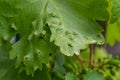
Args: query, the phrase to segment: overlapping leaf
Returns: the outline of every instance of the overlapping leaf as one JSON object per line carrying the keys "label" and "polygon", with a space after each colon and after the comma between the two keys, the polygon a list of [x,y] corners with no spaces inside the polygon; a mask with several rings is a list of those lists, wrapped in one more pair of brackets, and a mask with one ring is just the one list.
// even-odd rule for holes
{"label": "overlapping leaf", "polygon": [[106,40],[109,45],[113,46],[114,45],[116,41],[120,41],[120,36],[119,38],[120,32],[120,20],[119,22],[120,18],[120,1],[118,0],[112,0],[112,4],[111,2],[112,5],[109,6],[112,7],[111,12],[111,17],[110,22],[107,26],[107,31]]}
{"label": "overlapping leaf", "polygon": [[[20,40],[12,45],[12,49],[10,52],[10,58],[12,59],[16,59],[16,67],[22,66],[22,69],[26,70],[27,74],[31,74],[32,73],[39,68],[40,70],[42,67],[42,63],[48,63],[49,57],[49,53],[53,51],[51,50],[54,49],[52,45],[49,41],[49,32],[48,30],[46,35],[45,33],[45,29],[43,32],[43,28],[45,25],[44,21],[46,13],[45,14],[46,3],[47,5],[47,0],[15,0],[7,1],[1,0],[0,3],[1,4],[0,7],[0,24],[1,22],[0,29],[0,34],[3,39],[9,42],[12,37],[14,37],[15,34],[19,34],[20,36]],[[12,35],[10,34],[13,33]]]}
{"label": "overlapping leaf", "polygon": [[23,68],[26,70],[28,74],[39,68],[40,70],[42,67],[42,63],[48,63],[49,57],[49,53],[53,53],[52,52],[54,48],[50,43],[49,44],[47,39],[47,41],[45,40],[40,40],[39,38],[35,38],[31,41],[29,41],[25,39],[22,39],[12,46],[13,48],[11,52],[10,53],[10,58],[13,59],[17,57],[17,62],[16,67],[20,66],[21,63],[27,67]]}
{"label": "overlapping leaf", "polygon": [[7,53],[5,49],[0,47],[0,74],[1,72],[0,76],[0,80],[50,80],[50,75],[49,77],[48,71],[45,65],[42,71],[39,70],[35,71],[34,75],[33,76],[29,76],[23,71],[24,72],[19,72],[19,71],[17,68],[16,70],[14,66],[15,62],[16,61],[9,60],[8,51]]}
{"label": "overlapping leaf", "polygon": [[[85,49],[88,45],[89,44],[97,43],[98,44],[103,44],[104,42],[104,40],[101,34],[102,30],[103,31],[101,27],[97,24],[95,20],[107,20],[108,18],[108,14],[106,9],[108,5],[106,0],[95,1],[97,0],[63,0],[49,0],[48,5],[48,9],[47,7],[48,14],[49,14],[47,23],[49,24],[50,29],[52,33],[51,37],[51,41],[54,41],[56,46],[60,47],[61,52],[66,55],[71,56],[75,53],[75,54],[79,54],[79,52],[81,49]],[[102,10],[101,8],[102,6]]]}
{"label": "overlapping leaf", "polygon": [[[88,44],[92,44],[95,43],[100,44],[104,43],[104,40],[101,34],[102,30],[103,31],[101,27],[96,23],[96,20],[107,20],[109,15],[106,9],[107,9],[108,4],[106,0],[103,0],[96,2],[96,0],[44,0],[0,0],[0,36],[1,38],[9,43],[12,37],[13,37],[17,34],[21,35],[20,36],[20,40],[12,45],[12,50],[10,50],[10,58],[12,59],[16,59],[16,67],[22,66],[22,69],[25,69],[29,75],[31,73],[38,68],[41,69],[42,67],[42,63],[47,63],[49,59],[49,53],[56,49],[53,48],[54,45],[49,41],[49,37],[51,36],[50,40],[54,42],[56,46],[58,46],[59,47],[61,52],[66,55],[71,56],[75,53],[75,54],[79,54],[79,50],[87,48]],[[46,22],[47,23],[51,31],[51,35],[49,31],[43,30],[46,25]],[[47,30],[49,30],[48,27]]]}

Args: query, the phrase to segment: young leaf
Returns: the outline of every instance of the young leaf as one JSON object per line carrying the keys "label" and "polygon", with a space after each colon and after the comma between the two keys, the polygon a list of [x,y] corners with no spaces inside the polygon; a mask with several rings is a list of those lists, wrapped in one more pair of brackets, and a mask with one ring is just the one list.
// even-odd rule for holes
{"label": "young leaf", "polygon": [[120,21],[118,21],[112,24],[109,24],[107,27],[106,41],[110,46],[113,46],[117,40],[118,41],[120,42],[120,36],[119,38],[120,32]]}

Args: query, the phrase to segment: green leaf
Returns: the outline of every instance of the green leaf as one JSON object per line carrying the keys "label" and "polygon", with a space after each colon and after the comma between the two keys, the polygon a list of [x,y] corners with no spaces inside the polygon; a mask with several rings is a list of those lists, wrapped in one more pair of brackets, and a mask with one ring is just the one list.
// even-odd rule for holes
{"label": "green leaf", "polygon": [[46,16],[45,9],[47,4],[47,0],[33,0],[35,1],[27,0],[10,0],[12,1],[6,0],[8,1],[1,0],[0,3],[0,36],[2,36],[4,40],[6,40],[10,41],[10,37],[11,38],[17,33],[18,33],[23,37],[34,34],[34,35],[39,36],[43,29],[44,24],[44,20],[45,14]]}
{"label": "green leaf", "polygon": [[46,30],[44,30],[45,24],[44,19],[45,21],[45,15],[46,15],[45,11],[47,3],[47,0],[14,0],[8,1],[10,0],[3,1],[5,0],[1,0],[0,3],[0,37],[1,35],[2,39],[8,41],[6,42],[10,42],[10,39],[15,36],[13,35],[19,34],[20,36],[20,40],[12,45],[12,50],[10,47],[10,59],[16,59],[16,67],[21,67],[21,70],[26,70],[27,74],[35,73],[33,72],[38,69],[42,69],[42,63],[48,63],[49,59],[49,53],[52,53],[53,50],[55,50],[53,47],[52,43],[49,42],[50,31],[47,31],[47,34],[45,34]]}
{"label": "green leaf", "polygon": [[117,40],[118,41],[120,42],[120,36],[119,38],[120,32],[120,21],[118,21],[112,24],[109,24],[107,27],[106,41],[109,45],[113,46]]}
{"label": "green leaf", "polygon": [[9,39],[13,36],[13,32],[12,29],[9,28],[9,22],[4,18],[0,16],[0,33],[1,39],[7,40],[11,40]]}
{"label": "green leaf", "polygon": [[120,19],[120,1],[118,0],[112,0],[112,5],[111,18],[111,23],[112,23]]}
{"label": "green leaf", "polygon": [[76,76],[75,75],[71,73],[67,73],[65,77],[65,80],[78,80]]}
{"label": "green leaf", "polygon": [[[75,1],[69,0],[0,0],[0,36],[1,40],[7,42],[9,46],[10,45],[8,52],[10,49],[10,59],[15,59],[16,61],[16,68],[21,67],[21,70],[26,70],[27,74],[35,73],[33,72],[38,69],[42,69],[42,63],[43,63],[47,64],[49,60],[49,53],[53,53],[56,49],[54,45],[54,44],[60,48],[60,51],[64,54],[68,56],[72,56],[74,54],[79,54],[80,50],[87,48],[89,44],[97,43],[98,44],[103,44],[104,42],[103,35],[102,37],[101,33],[103,30],[96,22],[96,20],[100,20],[105,21],[108,19],[109,15],[107,11],[108,4],[107,0],[101,0],[97,3],[96,0],[80,0],[82,1],[76,0]],[[14,43],[10,43],[10,41],[16,34],[20,34],[20,39],[16,42]],[[46,30],[45,27],[50,28]],[[2,44],[6,47],[7,45]]]}
{"label": "green leaf", "polygon": [[15,15],[14,21],[16,28],[19,34],[24,37],[24,36],[28,36],[37,35],[39,36],[43,29],[44,24],[43,19],[44,21],[44,17],[46,13],[45,14],[45,9],[47,2],[47,0],[42,1],[44,0],[38,0],[31,2],[31,0],[29,0],[29,2],[24,8],[23,6],[23,10],[21,7],[19,13],[18,13],[16,17]]}
{"label": "green leaf", "polygon": [[58,72],[64,74],[66,73],[66,69],[62,66],[65,64],[65,57],[62,55],[56,55],[55,58],[55,62],[54,66],[53,71]]}
{"label": "green leaf", "polygon": [[[9,78],[12,78],[9,76],[14,76],[14,74],[16,71],[16,69],[15,71],[13,67],[14,63],[14,62],[9,60],[8,58],[8,54],[5,50],[5,49],[0,47],[0,73],[3,73],[1,74],[0,75],[0,80],[4,80],[2,79],[7,80],[13,80]],[[13,70],[12,71],[12,69],[13,69]],[[14,79],[14,78],[13,77],[13,79]]]}
{"label": "green leaf", "polygon": [[[73,0],[75,1],[69,0],[49,0],[47,10],[48,14],[49,14],[47,18],[47,22],[50,28],[52,34],[51,37],[51,41],[54,41],[55,45],[56,45],[61,48],[60,49],[61,52],[66,55],[71,56],[75,53],[75,54],[79,54],[79,52],[82,48],[83,49],[87,48],[88,44],[92,44],[95,43],[99,44],[103,44],[104,42],[103,35],[102,37],[101,33],[103,30],[96,22],[95,20],[107,20],[108,16],[107,8],[108,4],[106,0],[101,0],[97,2],[95,1],[97,0]],[[97,5],[97,9],[96,7]],[[102,6],[102,10],[101,8]],[[100,11],[100,15],[99,13]]]}
{"label": "green leaf", "polygon": [[41,72],[40,70],[35,71],[33,76],[31,75],[28,76],[23,70],[23,72],[19,72],[19,69],[15,69],[14,65],[15,63],[15,61],[9,60],[8,51],[7,53],[5,49],[0,47],[0,73],[3,73],[1,74],[0,75],[0,80],[51,80],[50,77],[50,76],[47,69],[45,65],[44,66]]}
{"label": "green leaf", "polygon": [[[120,16],[120,1],[118,0],[112,0],[112,2],[110,6],[112,7],[111,13],[111,17],[110,22],[107,26],[107,30],[106,41],[110,46],[113,46],[114,45],[116,41],[120,41],[120,36],[119,38],[120,32],[120,20],[119,22]],[[112,33],[112,34],[111,35],[111,33]]]}
{"label": "green leaf", "polygon": [[85,76],[84,74],[84,80],[105,80],[104,76],[99,72],[93,70],[89,70]]}
{"label": "green leaf", "polygon": [[49,53],[53,53],[54,49],[55,50],[54,46],[50,43],[49,44],[49,39],[47,39],[48,36],[44,37],[46,38],[40,39],[38,36],[38,38],[34,37],[34,39],[30,41],[25,38],[22,38],[16,43],[12,46],[12,50],[10,52],[10,58],[12,59],[16,58],[16,67],[20,67],[18,66],[22,65],[26,66],[22,69],[25,69],[27,73],[27,74],[31,74],[32,73],[37,69],[40,68],[38,69],[42,69],[42,63],[48,63],[49,59]]}

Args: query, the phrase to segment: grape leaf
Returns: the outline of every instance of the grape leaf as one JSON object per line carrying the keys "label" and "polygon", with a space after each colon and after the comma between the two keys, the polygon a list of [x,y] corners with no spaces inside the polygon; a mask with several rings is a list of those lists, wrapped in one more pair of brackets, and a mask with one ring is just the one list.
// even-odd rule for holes
{"label": "grape leaf", "polygon": [[[45,13],[45,11],[44,11],[46,7],[47,2],[46,1],[48,0],[37,0],[33,1],[29,0],[15,0],[7,1],[1,0],[0,3],[0,36],[1,36],[6,40],[10,40],[9,38],[13,37],[13,35],[12,33],[18,33],[22,36],[27,36],[31,34],[32,33],[36,35],[39,35],[43,29],[44,21],[43,23],[44,18],[43,20]],[[10,35],[11,33],[12,35]]]}
{"label": "grape leaf", "polygon": [[105,80],[104,76],[100,73],[92,70],[89,70],[85,76],[84,74],[84,80]]}
{"label": "grape leaf", "polygon": [[55,48],[50,42],[49,44],[49,38],[46,34],[46,37],[42,39],[38,38],[40,37],[35,38],[30,41],[25,38],[22,38],[12,46],[12,50],[10,52],[10,58],[13,59],[17,57],[16,62],[16,67],[18,67],[22,64],[27,67],[22,68],[25,69],[28,74],[30,74],[34,72],[35,70],[39,68],[40,69],[42,69],[42,63],[48,63],[49,59],[49,53],[54,53],[52,52],[56,49]]}
{"label": "grape leaf", "polygon": [[64,74],[66,73],[66,71],[64,67],[63,66],[65,63],[65,59],[63,55],[56,55],[55,59],[55,63],[54,66],[53,71],[58,72]]}
{"label": "grape leaf", "polygon": [[111,17],[111,23],[113,23],[118,20],[120,19],[120,1],[118,0],[112,0],[112,4]]}
{"label": "grape leaf", "polygon": [[[120,32],[120,20],[119,22],[120,16],[120,4],[119,0],[112,0],[112,2],[110,6],[112,7],[111,12],[111,17],[110,22],[107,26],[107,31],[106,38],[106,42],[111,46],[113,46],[114,45],[116,41],[120,41],[120,36],[119,38]],[[112,33],[112,34],[111,35],[111,33]]]}
{"label": "grape leaf", "polygon": [[[56,45],[61,48],[60,49],[61,52],[66,55],[71,56],[75,53],[75,54],[79,54],[79,52],[81,49],[85,49],[88,45],[89,44],[97,43],[98,44],[103,44],[104,42],[104,40],[101,34],[101,33],[103,30],[96,22],[95,20],[107,20],[109,15],[107,11],[107,4],[108,4],[106,0],[101,0],[96,2],[96,0],[61,0],[49,0],[48,4],[47,11],[49,15],[48,14],[47,22],[50,28],[52,34],[51,37],[51,41],[54,41],[55,45]],[[102,10],[101,8],[102,6]]]}
{"label": "grape leaf", "polygon": [[113,46],[114,45],[116,41],[120,42],[120,36],[119,38],[120,32],[120,21],[118,21],[112,24],[109,24],[107,27],[106,41],[110,46]]}
{"label": "grape leaf", "polygon": [[42,63],[48,63],[49,57],[49,53],[52,53],[53,50],[55,50],[53,47],[52,43],[49,42],[49,37],[50,33],[49,32],[51,31],[47,31],[47,34],[45,34],[46,30],[42,29],[45,27],[45,21],[44,23],[46,12],[45,14],[45,9],[47,4],[47,0],[11,0],[12,1],[5,0],[7,1],[1,0],[0,3],[1,4],[0,7],[0,36],[5,40],[9,42],[11,41],[9,40],[17,34],[21,35],[20,36],[20,40],[19,40],[13,44],[11,44],[12,46],[12,50],[10,47],[10,59],[16,59],[16,67],[17,67],[21,66],[21,70],[26,70],[27,74],[31,74],[32,73],[39,68],[40,69],[42,69]]}
{"label": "grape leaf", "polygon": [[[5,51],[5,49],[0,47],[0,71],[2,74],[0,75],[0,78],[2,80],[4,79],[4,80],[10,80],[10,76],[13,76],[15,71],[16,72],[16,70],[14,70],[13,71],[11,70],[13,68],[14,62],[13,61],[11,61],[8,59],[8,53]],[[9,79],[7,79],[8,77]],[[13,73],[13,74],[12,73]],[[4,77],[4,78],[3,78]],[[6,78],[6,79],[5,78]]]}
{"label": "grape leaf", "polygon": [[6,52],[6,50],[4,48],[0,47],[0,73],[3,73],[1,74],[0,75],[0,80],[52,80],[50,78],[50,74],[49,76],[48,71],[45,65],[44,66],[41,72],[40,70],[35,71],[33,76],[29,75],[28,75],[23,71],[24,72],[19,72],[19,69],[15,69],[14,65],[15,63],[15,61],[11,60],[9,60],[8,52]]}
{"label": "grape leaf", "polygon": [[[16,67],[17,67],[21,66],[23,70],[26,70],[27,74],[33,73],[35,71],[33,70],[41,69],[42,67],[42,63],[48,63],[49,57],[49,53],[54,52],[55,48],[53,43],[51,43],[52,41],[56,44],[55,45],[59,47],[61,52],[66,55],[71,56],[75,53],[76,54],[78,54],[81,49],[83,49],[87,48],[88,44],[96,43],[99,44],[103,44],[104,42],[103,35],[102,37],[101,33],[103,30],[96,22],[96,20],[107,20],[109,15],[107,12],[107,8],[108,4],[106,0],[102,0],[96,3],[96,0],[91,0],[87,1],[83,0],[79,1],[79,0],[72,1],[72,0],[43,0],[10,0],[12,1],[6,0],[0,0],[0,38],[1,36],[3,41],[4,40],[8,42],[17,34],[21,35],[20,36],[20,39],[16,42],[9,45],[12,45],[12,50],[10,46],[10,58],[12,59],[16,59]],[[48,25],[51,31],[51,33],[48,31],[43,28],[45,28],[48,23]],[[51,37],[51,42],[49,40],[50,35]],[[94,7],[96,6],[97,8]],[[100,11],[99,13],[97,12]]]}

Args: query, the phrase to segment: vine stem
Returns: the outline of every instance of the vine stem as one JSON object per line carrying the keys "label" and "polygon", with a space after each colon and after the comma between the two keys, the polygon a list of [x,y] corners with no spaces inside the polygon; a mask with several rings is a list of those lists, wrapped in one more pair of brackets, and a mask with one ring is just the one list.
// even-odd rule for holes
{"label": "vine stem", "polygon": [[84,61],[80,55],[75,55],[77,54],[73,55],[78,59],[81,64],[82,68],[84,69],[85,68],[84,63]]}
{"label": "vine stem", "polygon": [[92,68],[93,66],[93,44],[90,44],[90,55],[89,60],[90,58],[89,63],[89,68]]}

